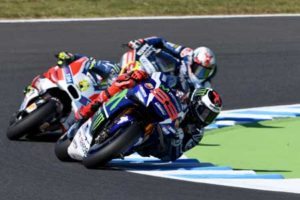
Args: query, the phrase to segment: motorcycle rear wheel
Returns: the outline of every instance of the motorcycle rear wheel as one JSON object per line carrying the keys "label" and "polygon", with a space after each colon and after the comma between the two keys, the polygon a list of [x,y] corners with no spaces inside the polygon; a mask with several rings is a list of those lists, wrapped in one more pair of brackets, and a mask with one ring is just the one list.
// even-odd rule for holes
{"label": "motorcycle rear wheel", "polygon": [[35,110],[31,113],[27,115],[23,118],[19,120],[15,119],[16,120],[11,120],[10,124],[7,130],[7,135],[8,139],[12,140],[16,140],[26,135],[30,135],[35,134],[38,132],[38,128],[45,122],[45,119],[50,119],[48,118],[52,116],[54,117],[57,113],[57,102],[53,100],[49,100],[49,101]]}
{"label": "motorcycle rear wheel", "polygon": [[86,157],[82,161],[84,166],[91,169],[103,166],[108,162],[114,158],[118,157],[127,151],[131,146],[135,144],[135,143],[141,135],[142,131],[142,129],[139,123],[135,121],[123,131],[119,131],[116,136],[108,139],[109,144],[108,144],[95,153],[91,153],[91,151],[89,151]]}

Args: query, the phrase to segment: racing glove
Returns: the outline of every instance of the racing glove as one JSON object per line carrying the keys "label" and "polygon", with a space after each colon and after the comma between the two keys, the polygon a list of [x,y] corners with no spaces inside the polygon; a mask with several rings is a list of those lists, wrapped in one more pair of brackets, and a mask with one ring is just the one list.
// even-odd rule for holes
{"label": "racing glove", "polygon": [[137,40],[132,40],[128,42],[128,47],[133,49],[137,49],[141,47],[145,42],[143,39],[139,39]]}
{"label": "racing glove", "polygon": [[148,75],[145,71],[141,70],[136,70],[130,73],[130,78],[134,79],[136,81],[141,81],[147,78],[148,76]]}
{"label": "racing glove", "polygon": [[62,66],[64,65],[62,64],[68,64],[72,62],[73,60],[74,62],[75,56],[71,53],[63,51],[60,52],[54,56],[58,59],[57,61],[57,65],[61,67]]}

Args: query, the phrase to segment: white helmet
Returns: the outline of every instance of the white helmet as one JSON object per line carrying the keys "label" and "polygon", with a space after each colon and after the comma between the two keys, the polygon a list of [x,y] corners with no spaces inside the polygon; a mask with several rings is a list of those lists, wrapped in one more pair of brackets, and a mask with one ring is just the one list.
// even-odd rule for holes
{"label": "white helmet", "polygon": [[214,73],[216,69],[216,57],[212,50],[206,47],[199,47],[195,49],[193,53],[193,62],[191,66],[190,76],[191,76],[192,80],[197,80],[197,82],[203,82],[209,79]]}

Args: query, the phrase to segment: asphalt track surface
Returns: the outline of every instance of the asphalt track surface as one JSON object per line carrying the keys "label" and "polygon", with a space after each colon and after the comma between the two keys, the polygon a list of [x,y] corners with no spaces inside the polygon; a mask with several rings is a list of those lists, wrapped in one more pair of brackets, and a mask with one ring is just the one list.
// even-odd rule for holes
{"label": "asphalt track surface", "polygon": [[53,53],[63,50],[91,55],[97,58],[117,61],[124,50],[119,45],[131,39],[155,35],[162,36],[172,41],[192,47],[203,45],[211,47],[217,54],[219,66],[219,72],[213,84],[222,95],[225,103],[224,109],[298,103],[300,99],[299,79],[300,69],[300,28],[299,17],[286,17],[284,18],[213,19],[123,21],[80,22],[58,23],[6,24],[0,24],[0,92],[1,100],[0,107],[1,111],[0,120],[1,125],[0,146],[0,199],[62,199],[66,200],[89,199],[201,199],[209,200],[214,199],[230,200],[235,199],[265,199],[299,199],[300,195],[283,193],[259,191],[193,183],[158,178],[134,174],[116,170],[88,170],[76,163],[63,163],[58,161],[54,154],[54,138],[42,138],[37,141],[24,141],[12,142],[7,140],[6,132],[9,116],[19,107],[22,97],[22,90],[32,79],[36,75],[42,72],[55,63]]}

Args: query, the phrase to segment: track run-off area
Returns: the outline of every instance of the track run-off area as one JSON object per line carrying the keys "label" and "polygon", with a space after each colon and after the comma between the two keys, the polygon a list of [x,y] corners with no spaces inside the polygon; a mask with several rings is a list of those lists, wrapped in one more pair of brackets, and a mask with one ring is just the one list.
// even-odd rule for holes
{"label": "track run-off area", "polygon": [[0,190],[1,198],[12,199],[110,199],[194,199],[199,198],[208,199],[226,199],[299,199],[299,195],[295,194],[253,190],[159,178],[131,173],[125,171],[113,169],[89,170],[77,163],[62,163],[54,156],[54,144],[56,137],[46,137],[36,141],[24,141],[10,142],[6,137],[6,130],[11,114],[18,109],[22,99],[22,90],[33,78],[55,64],[54,54],[62,50],[89,55],[101,59],[118,61],[125,49],[120,48],[122,44],[132,39],[145,37],[154,35],[163,37],[173,42],[192,47],[207,46],[213,49],[217,55],[219,70],[213,82],[214,88],[223,96],[224,110],[253,107],[294,104],[300,103],[299,65],[300,45],[300,16],[294,16],[276,17],[266,16],[259,17],[179,19],[105,20],[77,21],[65,22],[67,21],[23,23],[0,22],[0,75],[1,107],[0,164]]}

